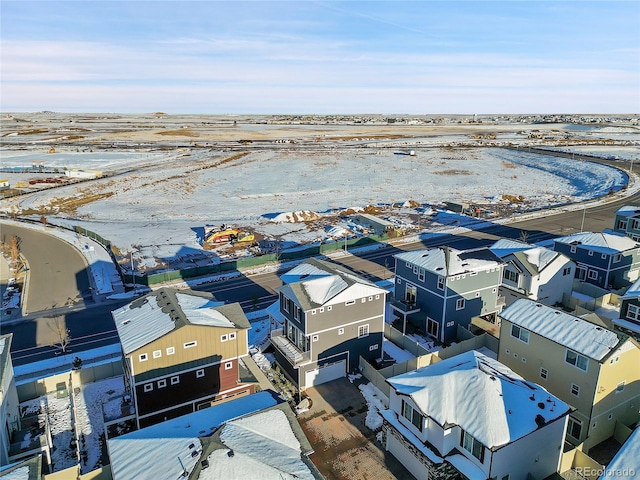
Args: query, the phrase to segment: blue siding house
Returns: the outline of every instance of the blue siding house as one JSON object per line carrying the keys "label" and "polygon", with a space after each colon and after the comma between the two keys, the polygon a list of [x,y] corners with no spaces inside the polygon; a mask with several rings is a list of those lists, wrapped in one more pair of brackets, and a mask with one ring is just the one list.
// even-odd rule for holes
{"label": "blue siding house", "polygon": [[618,289],[629,286],[637,279],[640,272],[640,244],[630,238],[619,233],[602,233],[582,232],[554,239],[553,249],[564,254],[573,260],[577,264],[575,276],[578,280],[593,284],[606,289]]}
{"label": "blue siding house", "polygon": [[614,325],[623,331],[637,338],[640,336],[640,280],[637,280],[627,291],[624,295],[620,297],[620,313],[619,318],[613,320]]}
{"label": "blue siding house", "polygon": [[614,225],[614,232],[620,233],[627,236],[635,241],[640,241],[640,206],[624,206],[616,211],[616,217]]}
{"label": "blue siding house", "polygon": [[396,316],[402,319],[404,331],[407,321],[422,331],[446,344],[456,339],[457,326],[468,327],[473,317],[482,316],[495,323],[496,316],[504,307],[504,297],[499,297],[499,289],[502,279],[504,263],[488,248],[484,248],[461,251],[450,247],[444,246],[431,249],[407,252],[395,255],[395,269],[396,275],[394,297],[391,306]]}

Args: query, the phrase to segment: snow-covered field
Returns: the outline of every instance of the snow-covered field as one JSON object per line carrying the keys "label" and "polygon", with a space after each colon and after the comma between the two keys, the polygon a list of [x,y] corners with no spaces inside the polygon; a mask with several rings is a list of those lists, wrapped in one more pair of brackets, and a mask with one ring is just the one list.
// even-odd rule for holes
{"label": "snow-covered field", "polygon": [[[344,215],[344,211],[356,212],[369,205],[381,207],[380,216],[402,223],[423,215],[424,208],[444,200],[526,209],[593,198],[621,188],[625,183],[625,176],[620,170],[593,163],[500,148],[417,148],[417,156],[399,155],[393,149],[365,148],[330,151],[254,151],[241,155],[218,151],[164,154],[153,153],[142,159],[139,154],[105,155],[102,165],[94,153],[63,153],[60,162],[70,169],[85,166],[83,155],[90,155],[87,161],[91,168],[127,172],[112,177],[37,192],[3,201],[0,212],[15,213],[30,211],[45,212],[50,224],[80,225],[109,239],[126,258],[132,253],[137,266],[150,268],[179,259],[205,257],[213,261],[216,255],[201,249],[204,224],[238,226],[267,238],[284,239],[291,245],[330,240],[332,234],[350,233],[354,226]],[[3,166],[25,164],[25,153],[11,151],[2,153]],[[282,219],[304,211],[317,222],[287,222]],[[96,200],[65,209],[64,205],[93,195]],[[45,158],[54,163],[57,153]]]}

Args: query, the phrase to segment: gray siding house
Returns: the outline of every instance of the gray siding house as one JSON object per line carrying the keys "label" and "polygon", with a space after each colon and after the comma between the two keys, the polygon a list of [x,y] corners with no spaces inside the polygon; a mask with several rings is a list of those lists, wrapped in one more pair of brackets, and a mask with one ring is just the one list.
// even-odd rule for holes
{"label": "gray siding house", "polygon": [[270,340],[275,349],[276,362],[300,390],[342,377],[358,368],[360,355],[370,361],[382,356],[382,346],[384,330],[384,317],[387,291],[368,281],[339,265],[316,259],[310,259],[281,277],[285,284],[277,289],[279,296],[279,312],[284,318],[282,327],[270,331]]}
{"label": "gray siding house", "polygon": [[627,291],[624,295],[620,297],[620,314],[619,318],[613,320],[614,325],[625,332],[637,338],[640,336],[640,280],[637,280]]}
{"label": "gray siding house", "polygon": [[504,305],[504,297],[499,297],[499,289],[502,280],[504,264],[489,248],[474,249],[462,251],[447,246],[402,253],[395,256],[395,269],[396,275],[394,300],[391,304],[395,314],[403,320],[403,330],[407,321],[445,344],[456,339],[457,326],[468,327],[473,317],[480,316],[493,323]]}
{"label": "gray siding house", "polygon": [[577,264],[575,276],[578,280],[593,284],[606,289],[618,289],[629,286],[637,279],[640,272],[640,244],[630,238],[619,233],[605,232],[601,233],[585,232],[577,233],[567,236],[554,239],[553,249],[564,254],[573,260]]}

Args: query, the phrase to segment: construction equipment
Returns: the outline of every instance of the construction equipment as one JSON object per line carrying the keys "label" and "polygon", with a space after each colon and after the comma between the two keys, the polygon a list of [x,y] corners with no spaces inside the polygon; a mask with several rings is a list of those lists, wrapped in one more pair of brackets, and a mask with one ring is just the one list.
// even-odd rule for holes
{"label": "construction equipment", "polygon": [[253,233],[247,232],[234,228],[229,227],[223,224],[219,229],[214,227],[205,226],[205,242],[210,243],[237,242],[253,242],[255,237]]}

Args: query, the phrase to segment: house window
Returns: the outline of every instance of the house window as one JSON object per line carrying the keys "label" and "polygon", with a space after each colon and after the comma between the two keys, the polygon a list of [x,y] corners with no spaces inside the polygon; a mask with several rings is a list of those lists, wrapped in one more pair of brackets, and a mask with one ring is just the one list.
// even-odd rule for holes
{"label": "house window", "polygon": [[575,245],[571,245],[570,249],[570,253],[576,253],[576,247]]}
{"label": "house window", "polygon": [[582,427],[582,422],[578,420],[571,416],[570,415],[568,421],[567,434],[576,440],[580,440],[581,433]]}
{"label": "house window", "polygon": [[153,383],[148,383],[143,386],[144,392],[148,392],[153,391]]}
{"label": "house window", "polygon": [[460,443],[463,448],[468,451],[476,458],[483,464],[484,458],[484,446],[477,440],[472,436],[465,431],[461,429],[461,441]]}
{"label": "house window", "polygon": [[526,330],[516,325],[512,325],[511,330],[511,336],[520,340],[525,343],[529,343],[529,331]]}
{"label": "house window", "polygon": [[601,259],[606,259],[607,257],[607,255],[605,254],[601,254]]}
{"label": "house window", "polygon": [[416,303],[417,293],[417,287],[413,285],[409,284],[406,284],[405,291],[405,301],[409,304],[414,304]]}
{"label": "house window", "polygon": [[624,390],[626,381],[623,381],[618,384],[617,384],[615,392],[616,394],[620,393]]}
{"label": "house window", "polygon": [[300,320],[301,309],[300,308],[298,305],[294,305],[294,317],[296,320]]}
{"label": "house window", "polygon": [[621,255],[619,254],[617,254],[613,256],[613,263],[617,263],[621,261]]}
{"label": "house window", "polygon": [[320,313],[323,313],[324,311],[324,307],[322,307],[319,309]]}
{"label": "house window", "polygon": [[372,301],[373,299],[372,295],[371,297],[370,295],[368,298],[368,301]]}
{"label": "house window", "polygon": [[170,381],[171,385],[174,385],[179,384],[179,376],[173,376],[175,377],[171,377]]}
{"label": "house window", "polygon": [[332,306],[330,305],[331,306],[327,306],[327,311],[331,311],[332,310]]}
{"label": "house window", "polygon": [[571,394],[577,397],[579,396],[580,388],[578,385],[572,383],[571,385],[571,389],[570,390]]}
{"label": "house window", "polygon": [[413,269],[413,273],[416,274],[418,274],[418,266],[416,265],[414,265]]}
{"label": "house window", "polygon": [[228,370],[233,368],[233,362],[226,362],[225,365],[225,370]]}
{"label": "house window", "polygon": [[228,340],[228,336],[227,334],[223,334],[222,336],[221,334],[220,341],[222,342],[226,342]]}
{"label": "house window", "polygon": [[197,341],[192,341],[184,343],[183,347],[186,349],[196,347],[197,345]]}
{"label": "house window", "polygon": [[446,327],[453,327],[455,325],[455,321],[450,321],[446,323]]}
{"label": "house window", "polygon": [[588,278],[591,279],[596,280],[598,277],[598,272],[595,270],[590,269],[588,272]]}
{"label": "house window", "polygon": [[425,279],[425,270],[421,268],[419,271],[418,278],[420,281],[424,281]]}
{"label": "house window", "polygon": [[360,338],[367,337],[369,334],[369,326],[367,323],[366,325],[362,325],[358,327],[358,338]]}
{"label": "house window", "polygon": [[154,359],[159,358],[162,356],[161,350],[155,350],[157,351],[153,351],[153,357]]}
{"label": "house window", "polygon": [[205,374],[204,369],[198,369],[200,370],[196,370],[196,378],[200,378],[204,377]]}
{"label": "house window", "polygon": [[163,388],[167,386],[167,380],[165,379],[163,379],[158,381],[158,388]]}
{"label": "house window", "polygon": [[284,311],[288,313],[289,313],[289,302],[288,298],[283,295],[282,296],[281,303]]}
{"label": "house window", "polygon": [[540,369],[540,377],[545,380],[547,380],[548,376],[548,370],[542,367]]}
{"label": "house window", "polygon": [[589,250],[588,253],[589,256],[593,256],[593,251],[591,250]]}
{"label": "house window", "polygon": [[398,284],[401,284],[402,283],[402,279],[398,277],[396,280],[397,285]]}
{"label": "house window", "polygon": [[640,307],[636,305],[629,304],[627,310],[627,318],[629,319],[636,320],[640,320]]}
{"label": "house window", "polygon": [[432,336],[436,338],[438,337],[439,325],[439,323],[435,320],[428,317],[427,318],[427,333]]}
{"label": "house window", "polygon": [[361,303],[366,303],[366,298],[363,297],[361,300]]}
{"label": "house window", "polygon": [[504,270],[503,275],[504,279],[517,284],[519,279],[519,273],[508,270]]}
{"label": "house window", "polygon": [[338,331],[338,335],[343,335],[344,333],[344,328],[339,328]]}
{"label": "house window", "polygon": [[172,345],[172,347],[167,347],[166,351],[166,355],[171,355],[175,354],[175,349]]}
{"label": "house window", "polygon": [[408,403],[403,400],[402,409],[402,415],[408,420],[420,431],[422,431],[422,418],[419,411],[415,409]]}
{"label": "house window", "polygon": [[438,280],[437,288],[441,290],[444,290],[445,284],[445,278],[443,277],[439,277]]}
{"label": "house window", "polygon": [[456,300],[456,310],[459,310],[464,309],[465,305],[465,299],[463,298],[459,298],[461,299]]}
{"label": "house window", "polygon": [[563,270],[563,276],[566,276],[571,274],[571,267],[565,267]]}
{"label": "house window", "polygon": [[349,306],[355,304],[355,300],[350,300],[345,302],[345,306]]}
{"label": "house window", "polygon": [[373,351],[378,350],[379,346],[379,344],[374,344],[369,347],[369,351]]}
{"label": "house window", "polygon": [[316,309],[312,309],[311,312],[312,315],[315,315],[316,313]]}
{"label": "house window", "polygon": [[475,295],[476,298],[479,298],[480,296],[480,292],[476,292]]}
{"label": "house window", "polygon": [[567,349],[565,359],[566,362],[586,372],[588,367],[588,360],[586,357],[582,356],[571,350]]}
{"label": "house window", "polygon": [[411,268],[411,264],[410,262],[406,262],[406,264],[405,264],[407,268]]}
{"label": "house window", "polygon": [[147,361],[148,359],[148,354],[144,353],[139,355],[139,361],[142,362]]}
{"label": "house window", "polygon": [[380,299],[380,295],[378,293],[376,296],[375,294],[375,299],[378,300]]}
{"label": "house window", "polygon": [[317,342],[319,338],[319,335],[313,335],[312,340],[313,342]]}
{"label": "house window", "polygon": [[236,332],[231,332],[233,333],[229,333],[229,340],[235,340],[236,338]]}

